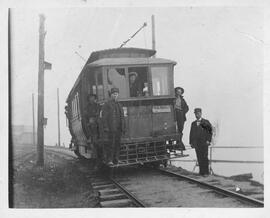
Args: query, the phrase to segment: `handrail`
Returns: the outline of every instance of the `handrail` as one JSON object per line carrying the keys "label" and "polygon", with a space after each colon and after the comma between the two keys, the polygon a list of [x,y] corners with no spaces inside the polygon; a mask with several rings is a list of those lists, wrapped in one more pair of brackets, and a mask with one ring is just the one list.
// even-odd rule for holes
{"label": "handrail", "polygon": [[[210,151],[209,152],[209,165],[210,173],[213,173],[212,164],[213,163],[236,163],[259,164],[263,164],[264,162],[264,161],[238,160],[224,160],[220,159],[218,160],[212,159],[212,150],[217,148],[224,149],[232,148],[239,149],[252,149],[257,148],[262,149],[265,147],[263,146],[213,146],[213,145],[208,147]],[[197,160],[195,159],[191,160],[187,160],[179,159],[177,160],[173,159],[169,161],[173,161],[190,162],[196,162],[196,163],[193,169],[194,170],[196,166],[198,166]],[[187,150],[194,149],[189,146],[186,146],[186,150]]]}
{"label": "handrail", "polygon": [[[209,148],[264,148],[264,146],[216,146],[213,145],[209,146]],[[194,149],[190,146],[184,146],[188,149]]]}
{"label": "handrail", "polygon": [[[217,162],[232,163],[264,163],[264,161],[246,161],[230,160],[217,160],[213,159],[215,160],[211,159],[213,160],[209,160],[209,162],[214,162],[219,163]],[[169,161],[174,161],[189,162],[197,162],[197,160],[195,159],[189,160],[173,159]]]}
{"label": "handrail", "polygon": [[211,148],[264,148],[264,146],[208,146]]}

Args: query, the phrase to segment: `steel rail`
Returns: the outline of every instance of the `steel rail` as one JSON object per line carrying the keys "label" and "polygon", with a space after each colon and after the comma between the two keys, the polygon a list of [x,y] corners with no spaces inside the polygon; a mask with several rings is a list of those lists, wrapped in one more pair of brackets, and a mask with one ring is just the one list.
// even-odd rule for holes
{"label": "steel rail", "polygon": [[259,207],[264,207],[264,202],[238,193],[231,191],[215,186],[211,185],[201,181],[191,178],[187,176],[182,175],[162,169],[156,169],[159,171],[165,174],[187,180],[191,182],[195,183],[208,188],[220,194],[224,195],[228,197],[231,197],[240,201],[243,202],[258,206]]}
{"label": "steel rail", "polygon": [[[138,207],[146,207],[139,199],[127,190],[119,183],[117,181],[110,177],[107,178],[107,179],[120,189],[130,200],[132,200],[133,203]],[[73,156],[70,154],[60,152],[62,151],[57,151],[53,149],[50,149],[50,148],[46,150],[52,153],[55,153],[57,155],[62,155],[71,157],[75,158],[77,158]]]}
{"label": "steel rail", "polygon": [[128,198],[134,202],[137,207],[146,207],[146,205],[135,196],[126,189],[118,182],[111,177],[107,178],[122,191],[126,194]]}

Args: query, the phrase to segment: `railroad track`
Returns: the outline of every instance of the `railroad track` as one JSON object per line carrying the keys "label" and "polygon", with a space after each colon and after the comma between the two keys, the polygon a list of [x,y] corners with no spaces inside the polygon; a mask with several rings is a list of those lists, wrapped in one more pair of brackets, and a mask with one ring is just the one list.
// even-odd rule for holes
{"label": "railroad track", "polygon": [[187,176],[181,175],[177,173],[169,171],[165,169],[156,169],[163,174],[171,176],[194,183],[205,188],[212,190],[212,191],[224,196],[236,199],[251,206],[260,207],[264,207],[264,202],[250,197],[242,194],[225,189],[220,187],[203,182]]}
{"label": "railroad track", "polygon": [[[91,183],[93,188],[98,194],[99,206],[102,207],[110,208],[121,207],[144,207],[146,206],[131,193],[122,186],[121,184],[111,177],[105,177],[101,176],[99,177],[91,178]],[[45,151],[56,155],[66,159],[66,157],[73,158],[71,159],[77,158],[73,155],[67,153],[60,150],[48,147],[47,147]]]}
{"label": "railroad track", "polygon": [[19,168],[20,166],[24,164],[31,159],[36,155],[35,151],[31,151],[26,153],[25,153],[21,155],[17,155],[12,159],[13,163],[13,168]]}
{"label": "railroad track", "polygon": [[100,207],[109,208],[130,207],[145,207],[144,203],[141,201],[134,195],[125,188],[118,182],[114,179],[110,177],[97,177],[92,180],[92,186],[94,190],[98,192],[98,196],[100,204]]}
{"label": "railroad track", "polygon": [[[134,171],[122,174],[122,179],[115,174],[114,177],[95,176],[91,175],[91,182],[92,186],[98,193],[99,206],[108,208],[129,207],[147,207],[166,206],[165,202],[161,204],[156,204],[154,199],[158,199],[158,196],[153,196],[152,202],[149,202],[149,196],[153,194],[152,192],[160,191],[162,189],[157,187],[157,190],[149,190],[148,193],[143,193],[138,189],[134,189],[134,185],[139,181],[133,181],[134,175]],[[139,170],[136,173],[140,175],[140,180],[145,180],[147,184],[147,179],[145,179],[145,175],[152,177],[160,175],[161,176],[172,177],[177,178],[176,185],[185,186],[183,183],[185,181],[187,183],[192,184],[192,192],[200,191],[204,194],[215,193],[217,199],[219,199],[222,205],[222,198],[225,197],[227,202],[232,200],[232,204],[243,205],[250,207],[264,207],[264,202],[242,194],[211,184],[211,182],[204,182],[194,178],[180,174],[180,172],[173,172],[167,169],[152,169],[151,171],[144,173]],[[66,159],[75,159],[75,156],[66,152],[63,153],[61,150],[46,148],[46,152],[51,153]],[[17,161],[22,164],[29,160],[36,153],[30,152],[15,159],[22,159],[22,161]],[[185,207],[196,206],[196,202],[192,200],[188,202],[182,202],[182,205],[168,205],[176,207],[181,206]],[[180,198],[185,198],[181,192],[187,192],[184,187],[179,193],[172,193],[180,196]],[[156,185],[154,179],[152,184],[149,184],[149,187]],[[163,190],[161,191],[167,191],[165,186],[161,186]],[[131,185],[127,187],[126,180]],[[170,189],[171,185],[170,184],[166,187]],[[123,177],[126,181],[123,184]],[[207,207],[212,207],[210,203]]]}

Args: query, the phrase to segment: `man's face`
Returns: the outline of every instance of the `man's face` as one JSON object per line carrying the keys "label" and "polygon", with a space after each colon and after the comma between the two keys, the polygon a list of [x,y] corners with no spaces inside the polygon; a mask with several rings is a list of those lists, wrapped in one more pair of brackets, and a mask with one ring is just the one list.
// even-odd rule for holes
{"label": "man's face", "polygon": [[111,94],[111,98],[115,100],[116,101],[118,97],[119,93],[118,92],[114,92]]}
{"label": "man's face", "polygon": [[94,96],[90,96],[89,99],[89,100],[91,103],[95,102],[95,97]]}
{"label": "man's face", "polygon": [[177,89],[176,94],[179,96],[183,94],[181,89]]}
{"label": "man's face", "polygon": [[197,112],[196,111],[195,116],[197,120],[201,118],[202,114],[201,112]]}
{"label": "man's face", "polygon": [[135,75],[131,75],[130,78],[130,82],[133,83],[135,82],[136,78],[136,76]]}

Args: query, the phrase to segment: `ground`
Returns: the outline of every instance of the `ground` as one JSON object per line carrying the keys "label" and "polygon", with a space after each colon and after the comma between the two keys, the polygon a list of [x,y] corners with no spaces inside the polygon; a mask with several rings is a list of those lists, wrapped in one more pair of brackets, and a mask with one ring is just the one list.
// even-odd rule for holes
{"label": "ground", "polygon": [[[11,185],[13,185],[13,193],[11,193],[14,204],[10,207],[21,208],[89,208],[98,207],[98,198],[97,193],[93,191],[90,180],[95,174],[93,163],[79,161],[79,160],[69,155],[74,153],[66,149],[61,149],[61,152],[66,152],[70,157],[45,152],[45,167],[36,167],[36,159],[35,155],[31,157],[23,158],[28,161],[23,161],[19,158],[15,160],[13,179]],[[149,206],[172,206],[191,207],[190,203],[186,206],[185,202],[181,202],[182,197],[174,196],[176,192],[175,188],[182,188],[179,182],[172,181],[168,182],[168,178],[162,178],[158,175],[154,178],[151,176],[142,176],[141,172],[133,171],[123,175],[123,179],[133,181],[131,182],[126,181],[129,189],[137,193],[139,197],[149,203]],[[181,167],[168,166],[171,171],[179,172],[184,175],[190,176],[207,183],[215,184],[217,186],[225,187],[230,190],[249,195],[260,200],[263,200],[264,189],[263,185],[244,177],[228,178],[215,175],[211,175],[207,177],[202,177],[198,175],[180,168]],[[201,206],[206,206],[196,202],[197,197],[193,197],[192,201],[196,207]],[[230,207],[231,202],[223,206]],[[15,157],[20,156],[21,150]],[[188,188],[183,189],[189,193]],[[29,147],[28,151],[32,150]],[[23,152],[26,153],[26,148]]]}
{"label": "ground", "polygon": [[87,179],[88,174],[86,169],[82,169],[81,164],[75,160],[72,161],[63,159],[50,154],[45,153],[45,165],[43,168],[37,167],[35,157],[32,158],[28,161],[18,167],[14,172],[13,206],[16,208],[72,208],[95,207],[97,203],[96,195],[92,190],[88,177]]}

